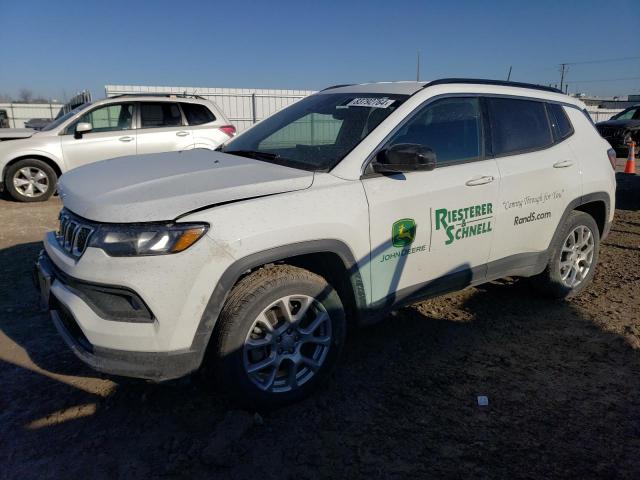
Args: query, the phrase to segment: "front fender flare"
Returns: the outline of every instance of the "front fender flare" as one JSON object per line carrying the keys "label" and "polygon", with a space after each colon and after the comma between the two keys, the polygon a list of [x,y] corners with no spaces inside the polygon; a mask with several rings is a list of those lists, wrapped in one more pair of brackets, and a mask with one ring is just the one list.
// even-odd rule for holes
{"label": "front fender flare", "polygon": [[220,278],[206,306],[200,321],[190,349],[200,352],[201,356],[200,363],[201,363],[223,306],[229,293],[240,277],[246,272],[260,266],[297,256],[316,253],[332,253],[338,255],[347,270],[353,290],[357,309],[361,311],[366,309],[366,298],[364,286],[355,258],[349,247],[343,241],[332,239],[321,239],[280,246],[251,254],[236,261],[226,269]]}

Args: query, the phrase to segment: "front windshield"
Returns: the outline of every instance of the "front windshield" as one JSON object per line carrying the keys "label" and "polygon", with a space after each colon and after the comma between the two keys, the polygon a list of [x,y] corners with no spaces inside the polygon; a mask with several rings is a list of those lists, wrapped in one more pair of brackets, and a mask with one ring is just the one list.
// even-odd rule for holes
{"label": "front windshield", "polygon": [[55,129],[67,120],[72,117],[79,112],[90,105],[90,103],[86,103],[79,106],[53,121],[45,126],[41,131],[50,131]]}
{"label": "front windshield", "polygon": [[621,120],[640,119],[640,108],[634,107],[633,107],[619,113],[615,115],[610,119],[615,120]]}
{"label": "front windshield", "polygon": [[307,97],[271,116],[228,143],[222,150],[227,153],[250,157],[296,168],[313,171],[326,171],[332,168],[339,162],[404,101],[409,96],[403,95],[360,93],[335,93],[333,94],[318,94]]}

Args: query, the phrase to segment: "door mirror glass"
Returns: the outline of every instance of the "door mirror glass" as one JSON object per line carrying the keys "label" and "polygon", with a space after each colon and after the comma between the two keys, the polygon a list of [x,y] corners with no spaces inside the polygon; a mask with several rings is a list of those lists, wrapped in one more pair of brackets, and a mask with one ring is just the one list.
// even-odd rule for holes
{"label": "door mirror glass", "polygon": [[396,173],[418,171],[432,171],[436,166],[436,154],[432,149],[425,145],[406,143],[401,144],[396,144],[380,152],[377,156],[376,160],[371,164],[375,172],[382,173]]}

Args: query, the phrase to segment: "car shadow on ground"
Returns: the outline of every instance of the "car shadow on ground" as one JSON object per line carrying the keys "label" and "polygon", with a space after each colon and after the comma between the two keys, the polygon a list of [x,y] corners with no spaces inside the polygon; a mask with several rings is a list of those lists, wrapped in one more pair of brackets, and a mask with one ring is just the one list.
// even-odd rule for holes
{"label": "car shadow on ground", "polygon": [[[182,478],[215,474],[223,478],[245,478],[260,472],[263,478],[282,478],[282,474],[304,478],[380,476],[457,475],[492,477],[632,476],[640,471],[635,455],[639,444],[640,365],[636,351],[619,335],[605,332],[571,302],[554,302],[535,296],[527,281],[500,281],[402,309],[379,324],[360,331],[349,340],[342,363],[329,385],[303,402],[252,420],[240,437],[233,435],[216,455],[204,455],[216,431],[230,426],[224,419],[234,404],[218,389],[193,378],[161,385],[102,376],[85,367],[66,347],[45,314],[36,313],[37,296],[28,274],[40,244],[31,242],[1,251],[0,333],[25,352],[21,362],[6,363],[6,357],[16,358],[15,352],[4,353],[0,365],[0,418],[12,443],[0,447],[0,463],[7,478],[34,475],[43,478],[112,478],[138,476]],[[477,395],[488,395],[489,407],[477,407]]]}

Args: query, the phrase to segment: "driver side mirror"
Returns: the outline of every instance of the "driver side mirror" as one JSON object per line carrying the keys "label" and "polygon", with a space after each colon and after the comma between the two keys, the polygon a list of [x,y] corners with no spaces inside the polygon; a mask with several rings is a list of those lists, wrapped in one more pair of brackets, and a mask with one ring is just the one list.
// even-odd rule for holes
{"label": "driver side mirror", "polygon": [[74,135],[76,139],[82,138],[83,134],[91,132],[93,128],[91,123],[87,122],[81,122],[76,125],[75,130],[75,135]]}
{"label": "driver side mirror", "polygon": [[404,144],[396,144],[380,152],[372,165],[374,171],[380,173],[397,173],[417,171],[432,171],[436,166],[437,161],[435,152],[429,147],[423,145],[406,143]]}

